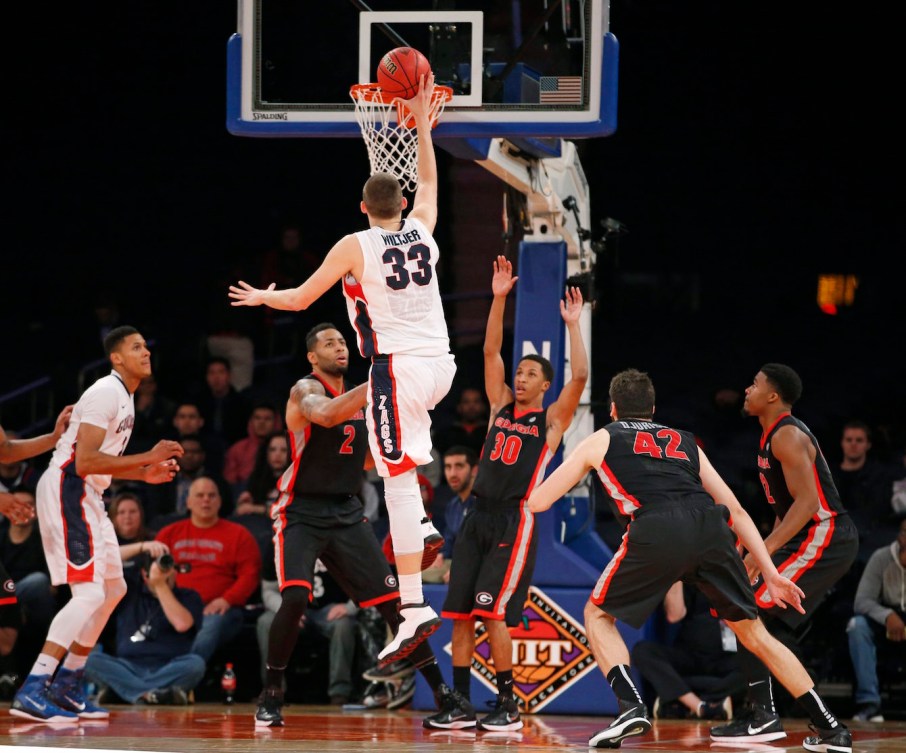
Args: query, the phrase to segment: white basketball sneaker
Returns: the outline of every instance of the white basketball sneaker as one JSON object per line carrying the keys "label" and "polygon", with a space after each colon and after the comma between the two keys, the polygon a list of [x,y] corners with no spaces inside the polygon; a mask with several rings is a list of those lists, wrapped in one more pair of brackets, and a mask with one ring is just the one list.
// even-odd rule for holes
{"label": "white basketball sneaker", "polygon": [[399,606],[400,623],[395,636],[378,655],[378,665],[383,666],[406,657],[420,644],[438,629],[441,624],[441,620],[427,602]]}

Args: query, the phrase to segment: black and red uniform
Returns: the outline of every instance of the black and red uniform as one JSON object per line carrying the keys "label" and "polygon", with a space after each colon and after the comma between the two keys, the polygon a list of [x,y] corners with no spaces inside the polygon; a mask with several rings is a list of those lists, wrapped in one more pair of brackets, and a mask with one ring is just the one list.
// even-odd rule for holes
{"label": "black and red uniform", "polygon": [[591,600],[604,611],[638,629],[663,600],[670,587],[679,579],[702,590],[719,617],[731,621],[754,618],[757,614],[753,591],[736,547],[736,537],[729,525],[729,509],[716,504],[701,482],[699,450],[693,434],[643,419],[616,420],[605,427],[611,442],[597,473],[619,517],[629,520],[620,547],[602,573],[592,592]]}
{"label": "black and red uniform", "polygon": [[[364,518],[362,502],[357,495],[361,487],[368,442],[364,412],[360,411],[349,420],[329,428],[312,423],[302,431],[289,434],[292,463],[278,483],[279,497],[270,510],[274,523],[275,563],[279,587],[302,586],[312,590],[316,560],[320,559],[332,576],[348,595],[362,606],[370,606],[399,597],[398,585],[369,522]],[[320,382],[329,396],[335,397],[338,393],[312,373],[306,377]],[[344,390],[352,387],[344,381]]]}
{"label": "black and red uniform", "polygon": [[7,571],[2,562],[0,562],[0,628],[14,628],[18,630],[21,627],[22,621],[20,609],[17,599],[15,583]]}
{"label": "black and red uniform", "polygon": [[777,517],[782,520],[793,505],[794,499],[786,484],[781,464],[772,452],[771,441],[777,430],[786,425],[794,425],[806,435],[814,447],[816,455],[813,468],[813,476],[819,502],[818,510],[807,524],[785,544],[772,554],[772,559],[780,574],[797,583],[805,594],[802,604],[806,614],[776,607],[762,579],[756,582],[756,599],[759,607],[766,610],[792,628],[799,626],[811,616],[831,588],[852,566],[858,551],[858,531],[844,507],[833,481],[832,475],[815,437],[804,422],[785,412],[762,436],[757,460],[760,480],[768,502],[772,506]]}
{"label": "black and red uniform", "polygon": [[443,617],[458,619],[504,620],[509,627],[519,624],[535,564],[537,541],[533,514],[528,510],[526,500],[533,488],[541,481],[552,454],[546,442],[547,408],[519,412],[513,402],[499,410],[485,440],[473,489],[476,500],[474,507],[464,520],[453,549],[449,588],[442,612]]}

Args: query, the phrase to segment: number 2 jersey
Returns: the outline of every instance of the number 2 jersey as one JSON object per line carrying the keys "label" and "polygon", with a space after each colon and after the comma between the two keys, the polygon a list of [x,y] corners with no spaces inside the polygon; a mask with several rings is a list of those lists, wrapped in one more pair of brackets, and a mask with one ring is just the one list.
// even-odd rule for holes
{"label": "number 2 jersey", "polygon": [[552,455],[546,441],[546,408],[518,412],[514,403],[510,403],[500,410],[494,419],[483,446],[473,490],[480,506],[484,507],[488,503],[508,508],[518,506],[541,481]]}
{"label": "number 2 jersey", "polygon": [[433,237],[419,220],[410,217],[403,221],[398,231],[393,232],[377,227],[355,233],[364,257],[364,269],[361,281],[348,274],[342,282],[350,321],[356,332],[361,356],[368,358],[379,355],[407,354],[430,357],[450,353],[450,344],[436,274],[439,250]]}
{"label": "number 2 jersey", "polygon": [[715,504],[713,499],[702,486],[700,475],[700,461],[697,444],[692,432],[677,430],[654,422],[637,420],[616,420],[604,428],[610,435],[610,444],[597,473],[611,501],[621,516],[635,517],[641,514],[683,507],[698,508]]}
{"label": "number 2 jersey", "polygon": [[[364,411],[360,410],[351,418],[333,427],[324,427],[310,422],[302,431],[290,433],[290,446],[292,462],[278,482],[279,495],[270,514],[275,518],[288,510],[307,519],[334,519],[350,516],[353,521],[361,519],[362,504],[357,495],[363,482],[363,469],[368,447]],[[329,397],[335,397],[338,393],[313,373],[303,378],[315,380],[321,384]],[[353,387],[344,381],[344,391]]]}

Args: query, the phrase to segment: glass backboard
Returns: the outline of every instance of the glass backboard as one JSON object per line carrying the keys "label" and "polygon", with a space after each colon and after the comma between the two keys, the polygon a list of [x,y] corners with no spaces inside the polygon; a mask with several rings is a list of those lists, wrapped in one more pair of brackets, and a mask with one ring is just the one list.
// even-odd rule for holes
{"label": "glass backboard", "polygon": [[332,0],[325,2],[292,0],[239,0],[237,31],[228,41],[228,81],[227,126],[231,133],[248,136],[359,137],[349,90],[352,84],[374,82],[379,58],[393,47],[412,46],[427,55],[437,82],[451,87],[454,93],[434,134],[437,139],[517,136],[575,138],[610,135],[616,128],[618,43],[609,30],[609,3],[605,0],[492,0],[464,2],[453,0]]}

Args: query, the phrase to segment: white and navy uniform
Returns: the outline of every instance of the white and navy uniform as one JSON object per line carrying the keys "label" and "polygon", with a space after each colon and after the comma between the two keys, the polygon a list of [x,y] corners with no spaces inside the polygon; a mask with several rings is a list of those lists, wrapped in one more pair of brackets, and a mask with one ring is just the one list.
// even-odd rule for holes
{"label": "white and navy uniform", "polygon": [[45,554],[52,581],[55,585],[88,582],[102,582],[106,579],[122,577],[123,572],[117,539],[113,526],[106,513],[102,494],[111,484],[111,475],[80,475],[75,463],[77,434],[82,423],[103,428],[106,434],[98,451],[115,456],[123,454],[131,436],[135,414],[133,397],[118,374],[112,372],[97,381],[85,391],[74,407],[68,428],[58,442],[47,469],[40,478],[37,489],[37,511]]}
{"label": "white and navy uniform", "polygon": [[368,404],[366,414],[370,447],[379,476],[395,476],[431,461],[430,411],[445,397],[451,386],[455,371],[436,273],[439,251],[433,237],[418,219],[408,218],[400,223],[400,229],[395,233],[376,226],[355,234],[363,253],[364,267],[361,281],[348,274],[344,279],[343,288],[350,322],[355,330],[361,355],[371,360]]}

